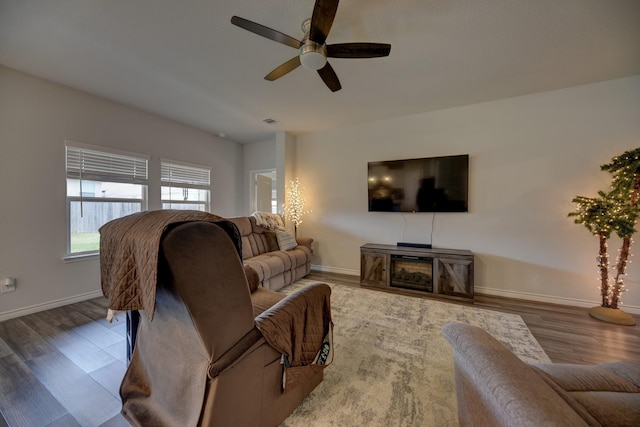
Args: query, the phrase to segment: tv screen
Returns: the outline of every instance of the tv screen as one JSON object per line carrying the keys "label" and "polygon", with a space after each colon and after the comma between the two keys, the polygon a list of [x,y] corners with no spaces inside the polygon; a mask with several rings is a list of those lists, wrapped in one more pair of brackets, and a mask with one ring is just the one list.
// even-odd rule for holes
{"label": "tv screen", "polygon": [[368,162],[368,211],[373,212],[468,212],[468,183],[469,155],[464,155],[372,162]]}

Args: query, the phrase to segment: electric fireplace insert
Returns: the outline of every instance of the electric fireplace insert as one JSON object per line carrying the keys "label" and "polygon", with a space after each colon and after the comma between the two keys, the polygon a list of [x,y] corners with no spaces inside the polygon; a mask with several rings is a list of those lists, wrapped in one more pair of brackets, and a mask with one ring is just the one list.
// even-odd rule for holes
{"label": "electric fireplace insert", "polygon": [[433,293],[433,257],[428,257],[401,255],[391,255],[391,271],[390,286],[392,287],[416,290]]}

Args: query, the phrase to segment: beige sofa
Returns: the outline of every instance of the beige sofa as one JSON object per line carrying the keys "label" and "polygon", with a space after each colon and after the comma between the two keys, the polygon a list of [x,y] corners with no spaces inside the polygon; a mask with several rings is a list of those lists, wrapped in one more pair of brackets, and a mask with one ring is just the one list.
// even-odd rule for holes
{"label": "beige sofa", "polygon": [[517,426],[521,427],[558,426],[640,426],[640,361],[624,361],[595,365],[551,364],[527,365],[483,329],[461,323],[449,323],[443,327],[443,334],[453,347],[459,424],[463,426]]}
{"label": "beige sofa", "polygon": [[295,248],[283,250],[278,246],[276,232],[256,224],[255,217],[236,217],[227,219],[238,227],[242,240],[242,255],[243,263],[255,270],[259,278],[259,284],[267,289],[276,290],[288,285],[305,276],[310,272],[313,238],[298,238],[294,240]]}

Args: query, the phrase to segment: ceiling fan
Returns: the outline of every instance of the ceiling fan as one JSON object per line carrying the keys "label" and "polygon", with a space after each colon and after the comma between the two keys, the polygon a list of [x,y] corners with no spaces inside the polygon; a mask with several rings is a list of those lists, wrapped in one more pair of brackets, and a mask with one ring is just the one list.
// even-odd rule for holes
{"label": "ceiling fan", "polygon": [[253,33],[299,50],[299,55],[282,64],[265,76],[266,80],[273,81],[287,74],[301,65],[309,69],[316,70],[329,89],[334,92],[341,89],[341,84],[332,66],[327,62],[327,58],[372,58],[389,56],[391,44],[373,43],[343,43],[327,45],[325,42],[332,25],[337,9],[339,0],[316,0],[311,18],[305,20],[302,25],[303,39],[299,40],[262,25],[237,16],[231,17],[231,23]]}

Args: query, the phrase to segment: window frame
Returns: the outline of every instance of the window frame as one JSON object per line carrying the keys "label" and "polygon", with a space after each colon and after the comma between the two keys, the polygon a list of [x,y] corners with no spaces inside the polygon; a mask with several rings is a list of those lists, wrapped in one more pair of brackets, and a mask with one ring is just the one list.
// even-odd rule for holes
{"label": "window frame", "polygon": [[[140,212],[148,210],[149,172],[150,155],[148,155],[115,149],[108,147],[87,144],[69,140],[65,140],[65,178],[66,230],[66,253],[65,260],[72,260],[76,258],[91,257],[99,254],[99,248],[95,250],[72,252],[71,237],[72,203],[76,202],[117,203],[140,203]],[[84,177],[81,168],[70,170],[70,165],[75,159],[70,160],[69,149],[90,152],[99,158],[101,154],[105,160],[111,156],[134,159],[139,162],[144,164],[144,175],[135,173],[133,177],[129,177],[124,174],[110,174],[108,170],[96,173],[89,173]],[[82,191],[76,196],[69,196],[68,183],[69,178],[84,181],[119,183],[141,185],[141,198],[109,198],[86,196],[82,195]]]}
{"label": "window frame", "polygon": [[[204,212],[211,212],[211,167],[206,165],[185,162],[167,158],[160,158],[160,203],[163,210],[165,203],[171,206],[165,209],[176,209],[170,205],[202,205],[204,208]],[[206,201],[177,201],[170,198],[165,200],[163,197],[163,188],[169,187],[169,195],[171,198],[171,188],[195,189],[206,191]],[[170,170],[175,167],[178,171],[183,168],[183,172],[190,169],[193,174],[190,183],[187,176],[183,174],[174,181],[167,174],[171,175],[172,170]],[[201,177],[197,177],[197,175],[202,175],[206,172],[206,181]],[[168,172],[166,168],[170,169]]]}

